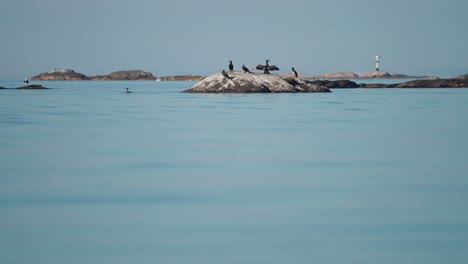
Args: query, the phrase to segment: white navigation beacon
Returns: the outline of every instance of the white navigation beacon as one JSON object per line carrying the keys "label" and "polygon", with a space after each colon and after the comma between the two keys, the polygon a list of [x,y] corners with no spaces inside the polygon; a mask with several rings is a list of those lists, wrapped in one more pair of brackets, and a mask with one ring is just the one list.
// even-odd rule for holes
{"label": "white navigation beacon", "polygon": [[380,55],[378,54],[377,53],[375,57],[376,61],[376,71],[379,71],[379,63]]}

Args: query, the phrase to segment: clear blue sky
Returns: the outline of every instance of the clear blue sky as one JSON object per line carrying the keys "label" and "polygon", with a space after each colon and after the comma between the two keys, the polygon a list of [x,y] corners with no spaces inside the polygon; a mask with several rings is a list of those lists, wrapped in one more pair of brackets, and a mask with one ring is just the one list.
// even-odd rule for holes
{"label": "clear blue sky", "polygon": [[374,69],[374,57],[377,52],[381,54],[381,70],[394,73],[423,74],[450,76],[468,72],[468,35],[465,30],[468,23],[468,0],[353,0],[270,0],[266,1],[244,0],[237,1],[209,0],[134,0],[130,1],[114,0],[7,0],[2,2],[0,10],[0,78],[23,78],[56,68],[71,68],[88,75],[108,73],[117,70],[142,69],[159,76],[178,74],[210,74],[227,67],[227,60],[232,59],[237,69],[244,63],[251,67],[268,59],[286,72],[294,65],[299,72],[314,74],[342,71],[366,72]]}

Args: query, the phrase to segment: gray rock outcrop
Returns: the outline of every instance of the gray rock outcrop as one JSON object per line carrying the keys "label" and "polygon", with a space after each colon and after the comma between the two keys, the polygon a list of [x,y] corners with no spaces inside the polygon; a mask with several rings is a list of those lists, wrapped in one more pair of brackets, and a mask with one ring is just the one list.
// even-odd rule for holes
{"label": "gray rock outcrop", "polygon": [[329,92],[331,91],[327,88],[308,83],[298,78],[290,77],[282,77],[273,74],[251,73],[247,73],[236,71],[227,72],[229,79],[225,77],[220,73],[215,74],[207,77],[193,86],[193,87],[182,92],[193,93],[295,93],[302,92],[306,93],[319,92]]}
{"label": "gray rock outcrop", "polygon": [[348,80],[332,80],[334,81],[326,80],[316,80],[314,81],[306,81],[309,83],[314,84],[319,86],[323,86],[329,88],[358,88],[361,86],[355,82]]}
{"label": "gray rock outcrop", "polygon": [[91,80],[155,80],[158,78],[151,73],[140,70],[129,70],[127,71],[118,71],[110,73],[111,74],[92,76],[88,78]]}
{"label": "gray rock outcrop", "polygon": [[441,79],[435,79],[415,80],[401,83],[389,84],[360,84],[361,87],[366,88],[468,88],[468,75],[464,75],[457,77],[453,78]]}
{"label": "gray rock outcrop", "polygon": [[315,85],[326,87],[331,89],[344,88],[468,88],[468,73],[454,78],[440,79],[430,79],[414,80],[401,83],[386,84],[378,83],[362,83],[358,84],[355,82],[348,80],[325,80],[305,81]]}
{"label": "gray rock outcrop", "polygon": [[174,76],[164,76],[159,78],[163,81],[199,81],[204,79],[205,77],[206,76],[194,75],[178,75]]}
{"label": "gray rock outcrop", "polygon": [[87,80],[90,78],[85,75],[80,73],[75,72],[74,70],[68,69],[57,69],[47,72],[41,73],[38,75],[28,78],[31,80]]}
{"label": "gray rock outcrop", "polygon": [[363,73],[359,75],[355,73],[351,72],[342,72],[330,73],[322,75],[304,75],[300,74],[299,77],[306,79],[315,79],[319,80],[322,79],[324,80],[337,79],[392,79],[438,79],[434,76],[414,76],[402,74],[391,74],[387,72],[383,71],[373,71],[371,72]]}
{"label": "gray rock outcrop", "polygon": [[34,85],[28,85],[16,88],[16,89],[23,90],[39,90],[50,89],[42,86],[43,85],[36,84],[32,84]]}
{"label": "gray rock outcrop", "polygon": [[111,74],[93,76],[89,77],[83,74],[75,72],[74,70],[68,69],[56,69],[51,71],[42,73],[38,75],[34,76],[29,79],[34,80],[155,80],[158,78],[151,73],[140,70],[118,71],[110,73]]}
{"label": "gray rock outcrop", "polygon": [[338,72],[336,73],[331,73],[323,75],[323,79],[355,79],[360,77],[356,74],[352,72]]}
{"label": "gray rock outcrop", "polygon": [[368,79],[381,78],[392,78],[392,75],[387,72],[375,71],[371,72],[369,72],[362,75],[360,75],[360,78]]}

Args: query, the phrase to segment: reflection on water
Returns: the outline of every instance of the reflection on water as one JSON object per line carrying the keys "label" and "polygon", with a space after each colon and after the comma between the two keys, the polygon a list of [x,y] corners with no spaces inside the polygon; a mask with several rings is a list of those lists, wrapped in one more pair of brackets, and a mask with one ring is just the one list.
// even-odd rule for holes
{"label": "reflection on water", "polygon": [[[194,82],[112,82],[41,82],[45,86],[57,89],[42,91],[0,91],[0,256],[7,263],[345,263],[466,263],[468,243],[468,165],[466,158],[468,151],[468,89],[393,90],[344,89],[328,94],[259,94],[237,95],[187,94],[179,92],[191,86]],[[133,94],[125,94],[124,87],[129,87]],[[15,86],[0,82],[0,86]]]}

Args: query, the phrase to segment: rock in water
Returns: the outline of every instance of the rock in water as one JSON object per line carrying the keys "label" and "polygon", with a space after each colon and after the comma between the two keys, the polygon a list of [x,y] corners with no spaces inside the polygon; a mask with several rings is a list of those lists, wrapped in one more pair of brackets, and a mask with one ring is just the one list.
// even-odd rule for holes
{"label": "rock in water", "polygon": [[369,79],[374,79],[379,78],[381,79],[392,78],[392,77],[388,72],[374,71],[373,72],[369,72],[364,74],[360,76],[360,78]]}
{"label": "rock in water", "polygon": [[42,87],[44,86],[37,84],[33,84],[35,85],[29,85],[16,88],[16,89],[25,90],[41,90],[48,89],[50,88]]}
{"label": "rock in water", "polygon": [[322,79],[353,79],[358,78],[360,77],[356,74],[351,72],[337,72],[335,73],[331,73],[323,75]]}
{"label": "rock in water", "polygon": [[140,70],[129,70],[127,71],[118,71],[105,75],[92,76],[88,79],[95,80],[155,80],[158,78],[151,73]]}
{"label": "rock in water", "polygon": [[174,76],[166,76],[160,77],[160,80],[165,81],[199,81],[204,79],[205,78],[204,76],[194,75],[178,75]]}
{"label": "rock in water", "polygon": [[306,81],[309,83],[314,84],[319,86],[323,86],[329,88],[358,88],[361,86],[360,85],[352,81],[346,80],[332,80],[334,81],[326,80],[317,80],[315,81]]}
{"label": "rock in water", "polygon": [[304,82],[301,79],[289,77],[282,77],[275,75],[273,75],[254,73],[247,74],[243,72],[236,71],[228,73],[232,79],[227,79],[220,73],[215,74],[207,77],[193,86],[193,87],[184,91],[188,93],[275,93],[320,92],[330,92],[329,88],[322,87]]}
{"label": "rock in water", "polygon": [[90,79],[85,75],[80,73],[75,72],[74,70],[68,69],[56,69],[51,71],[42,73],[38,75],[28,78],[31,80],[86,80]]}

